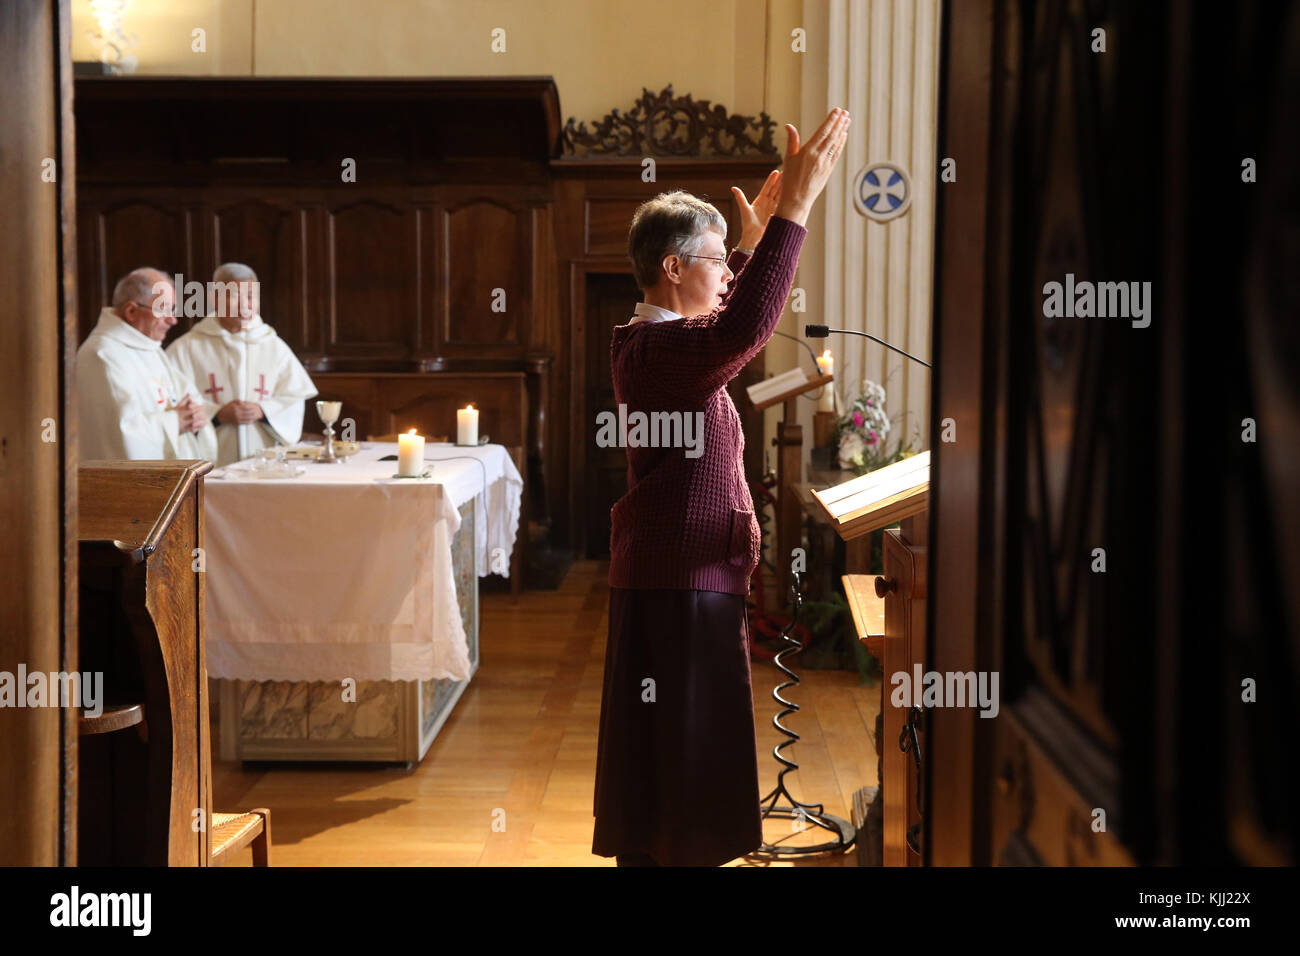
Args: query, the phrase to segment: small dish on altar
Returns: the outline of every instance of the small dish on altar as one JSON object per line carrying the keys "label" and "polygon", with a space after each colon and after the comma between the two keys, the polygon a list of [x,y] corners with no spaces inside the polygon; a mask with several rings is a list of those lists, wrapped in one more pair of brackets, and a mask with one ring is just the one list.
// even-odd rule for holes
{"label": "small dish on altar", "polygon": [[336,457],[349,457],[358,453],[361,449],[361,443],[356,441],[342,441],[336,440],[333,445],[334,451]]}
{"label": "small dish on altar", "polygon": [[391,477],[395,479],[422,479],[431,477],[432,469],[426,469],[422,474],[416,475],[405,475],[397,473],[393,474]]}
{"label": "small dish on altar", "polygon": [[322,449],[321,445],[303,444],[290,447],[286,450],[285,455],[286,460],[310,460],[314,461],[318,459]]}
{"label": "small dish on altar", "polygon": [[218,477],[253,479],[289,479],[299,477],[306,473],[306,467],[286,462],[271,462],[254,466],[241,462],[222,468]]}

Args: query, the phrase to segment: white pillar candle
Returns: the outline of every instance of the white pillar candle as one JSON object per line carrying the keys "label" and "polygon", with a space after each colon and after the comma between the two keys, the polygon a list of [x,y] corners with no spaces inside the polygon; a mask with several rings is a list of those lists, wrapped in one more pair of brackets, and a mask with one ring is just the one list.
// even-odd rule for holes
{"label": "white pillar candle", "polygon": [[424,437],[417,434],[413,427],[409,433],[398,435],[399,444],[398,469],[399,474],[405,476],[418,476],[424,473]]}
{"label": "white pillar candle", "polygon": [[[817,411],[835,411],[833,385],[825,385],[817,406]],[[821,356],[816,359],[819,369],[823,375],[833,374],[833,357],[830,350],[826,349]]]}
{"label": "white pillar candle", "polygon": [[457,410],[457,445],[478,445],[478,425],[479,411],[470,404],[466,408]]}

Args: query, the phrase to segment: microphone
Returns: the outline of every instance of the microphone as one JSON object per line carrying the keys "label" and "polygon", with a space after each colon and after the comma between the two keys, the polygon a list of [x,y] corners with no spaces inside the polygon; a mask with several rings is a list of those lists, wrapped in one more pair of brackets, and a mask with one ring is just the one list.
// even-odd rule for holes
{"label": "microphone", "polygon": [[831,329],[827,325],[807,324],[805,328],[805,336],[809,338],[826,338],[830,333],[849,334],[854,334],[866,337],[891,350],[907,357],[929,368],[933,367],[929,363],[893,346],[871,334],[856,330]]}

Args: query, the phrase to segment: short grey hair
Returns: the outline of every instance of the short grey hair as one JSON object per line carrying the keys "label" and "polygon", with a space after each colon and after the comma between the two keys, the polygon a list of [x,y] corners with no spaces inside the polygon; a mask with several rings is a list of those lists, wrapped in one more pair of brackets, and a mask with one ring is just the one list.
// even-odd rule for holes
{"label": "short grey hair", "polygon": [[701,247],[707,230],[717,231],[725,239],[727,232],[727,222],[718,209],[708,202],[681,189],[663,193],[641,204],[634,213],[629,231],[628,249],[638,287],[643,291],[659,284],[663,259],[669,255],[682,256],[696,254]]}
{"label": "short grey hair", "polygon": [[154,267],[139,267],[121,278],[116,284],[113,291],[110,304],[115,310],[129,302],[151,306],[157,295],[154,291],[154,287],[160,280],[171,284],[171,279],[161,270]]}
{"label": "short grey hair", "polygon": [[242,282],[246,281],[257,282],[257,276],[253,269],[245,264],[234,262],[229,262],[218,266],[213,275],[213,282]]}

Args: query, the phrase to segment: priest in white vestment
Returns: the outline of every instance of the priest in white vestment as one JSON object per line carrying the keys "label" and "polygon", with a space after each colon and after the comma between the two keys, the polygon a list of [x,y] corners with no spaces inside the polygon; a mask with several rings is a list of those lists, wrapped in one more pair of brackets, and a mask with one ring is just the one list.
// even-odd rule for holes
{"label": "priest in white vestment", "polygon": [[217,443],[208,408],[199,389],[168,360],[161,344],[169,329],[175,325],[175,291],[170,279],[158,269],[141,268],[120,279],[114,290],[111,306],[102,309],[96,327],[78,350],[76,368],[79,455],[82,460],[110,459],[115,460],[216,459]]}
{"label": "priest in white vestment", "polygon": [[291,446],[301,438],[305,401],[317,395],[317,389],[291,349],[259,315],[259,283],[252,268],[238,263],[225,263],[214,272],[217,314],[206,317],[168,347],[168,355],[181,371],[202,387],[209,401],[218,407],[215,417],[218,442],[218,464],[223,465],[246,458],[278,443]]}

